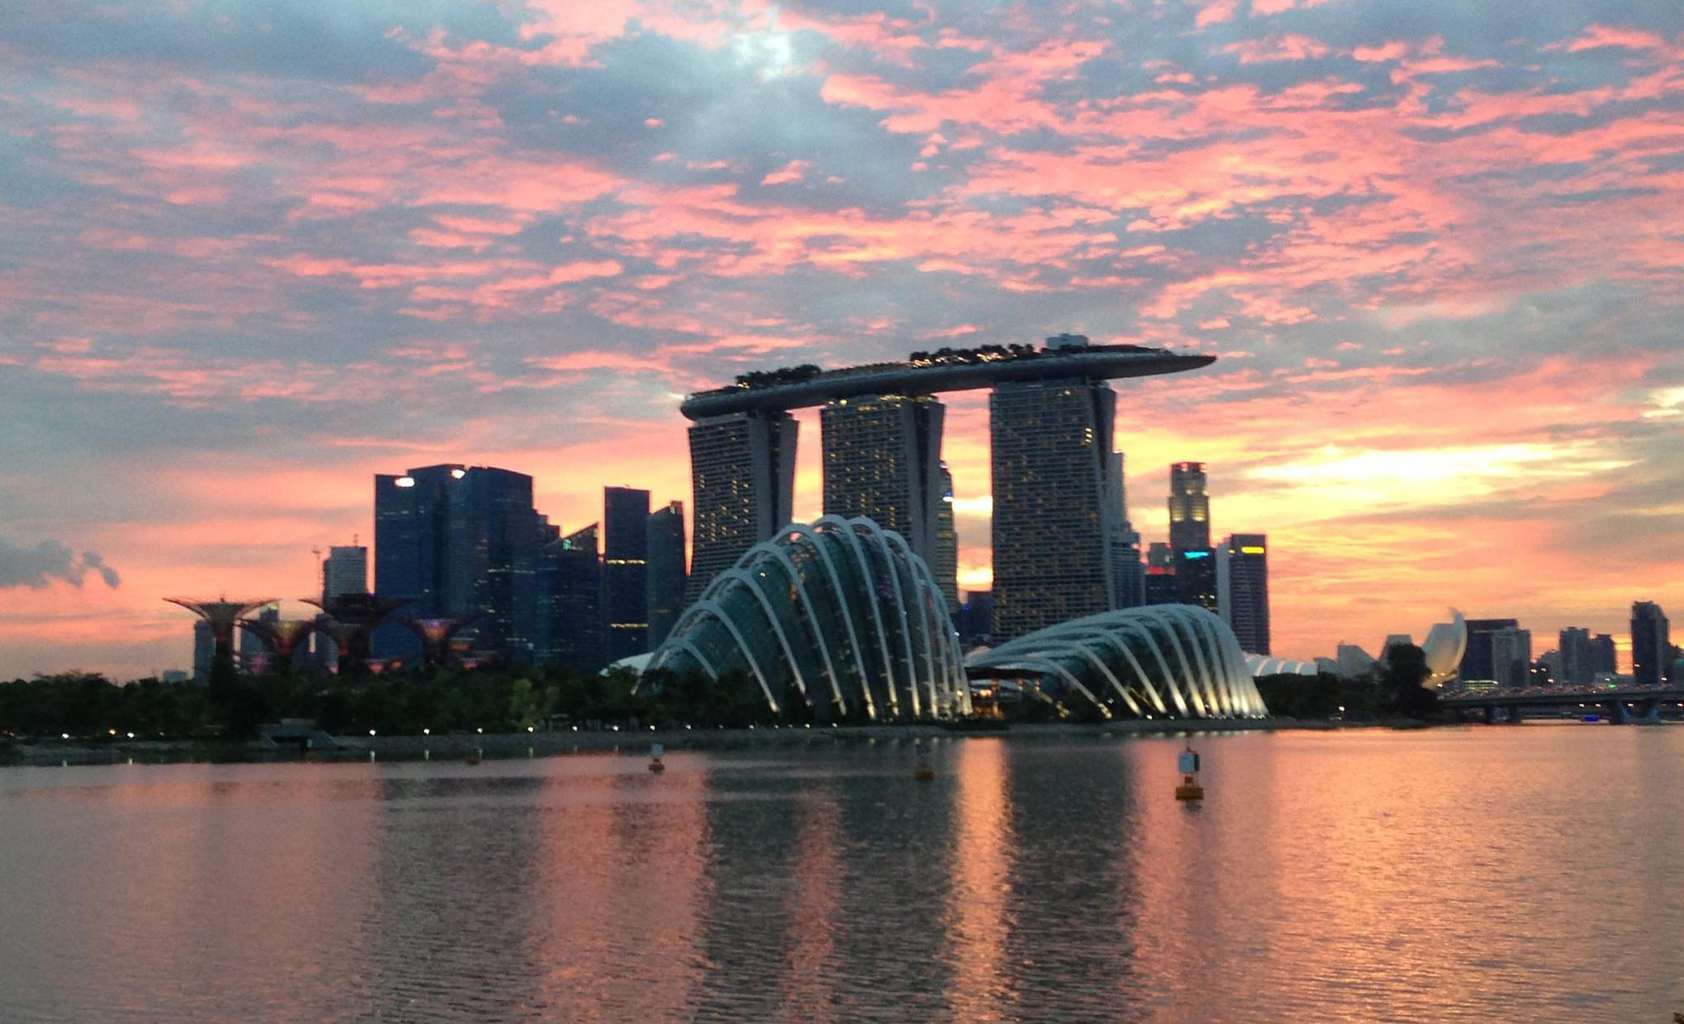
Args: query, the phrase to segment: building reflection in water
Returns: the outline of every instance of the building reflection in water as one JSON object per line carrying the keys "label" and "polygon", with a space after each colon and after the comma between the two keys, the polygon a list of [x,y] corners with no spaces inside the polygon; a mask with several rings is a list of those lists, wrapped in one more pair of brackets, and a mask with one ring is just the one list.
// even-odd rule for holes
{"label": "building reflection in water", "polygon": [[980,738],[960,743],[952,758],[954,828],[946,860],[954,878],[946,910],[948,955],[954,978],[948,997],[955,1018],[966,1021],[998,1020],[1010,989],[1005,959],[1008,927],[1006,900],[1014,860],[1008,835],[1010,807],[1006,772],[1007,744],[1000,739]]}
{"label": "building reflection in water", "polygon": [[1139,889],[1129,851],[1140,841],[1136,831],[1136,791],[1131,764],[1107,744],[1060,749],[1035,744],[1012,745],[1005,768],[1009,797],[1009,845],[1015,851],[1008,874],[1006,958],[1000,975],[1008,986],[1004,1016],[1013,1021],[1136,1018],[1141,992],[1133,967]]}
{"label": "building reflection in water", "polygon": [[668,771],[658,778],[649,775],[641,759],[620,757],[579,759],[593,763],[590,779],[557,772],[548,778],[533,816],[538,822],[538,848],[531,897],[541,910],[532,922],[530,942],[541,982],[536,1009],[569,1021],[679,1020],[697,997],[693,943],[705,883],[701,874],[710,837],[705,814],[707,775],[705,759],[679,754],[668,758]]}

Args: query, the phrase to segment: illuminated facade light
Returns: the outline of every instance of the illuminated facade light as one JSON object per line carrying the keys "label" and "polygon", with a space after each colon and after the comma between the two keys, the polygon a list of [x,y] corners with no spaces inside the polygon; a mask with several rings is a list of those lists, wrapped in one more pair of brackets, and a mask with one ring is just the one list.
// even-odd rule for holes
{"label": "illuminated facade light", "polygon": [[394,482],[395,486],[403,488],[413,488],[417,482],[412,477],[406,476],[396,478]]}
{"label": "illuminated facade light", "polygon": [[873,720],[942,718],[969,713],[969,702],[958,643],[944,599],[926,563],[912,552],[905,539],[867,519],[826,516],[811,525],[791,524],[743,555],[733,567],[719,575],[682,617],[645,668],[645,679],[655,672],[696,673],[715,680],[738,672],[754,680],[771,710],[780,713],[797,701],[805,704],[821,718],[859,717]]}
{"label": "illuminated facade light", "polygon": [[1040,695],[1076,710],[1085,710],[1106,718],[1148,718],[1158,715],[1187,718],[1261,718],[1268,714],[1233,632],[1217,615],[1196,606],[1176,604],[1111,611],[1063,623],[974,654],[967,661],[967,671],[978,679],[1037,677]]}

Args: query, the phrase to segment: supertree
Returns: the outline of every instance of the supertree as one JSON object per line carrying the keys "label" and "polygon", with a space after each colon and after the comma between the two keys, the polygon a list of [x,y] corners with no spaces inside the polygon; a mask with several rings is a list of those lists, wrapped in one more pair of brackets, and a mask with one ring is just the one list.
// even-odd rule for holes
{"label": "supertree", "polygon": [[370,594],[345,594],[329,599],[303,598],[305,602],[322,609],[323,614],[316,619],[315,628],[333,639],[338,649],[338,670],[341,675],[365,672],[370,655],[370,640],[373,631],[395,611],[414,599],[386,597]]}
{"label": "supertree", "polygon": [[459,632],[478,618],[477,614],[460,617],[405,618],[403,623],[422,640],[424,662],[430,667],[437,668],[448,664],[450,641]]}
{"label": "supertree", "polygon": [[195,613],[210,625],[214,643],[214,664],[233,664],[233,636],[236,623],[251,610],[276,602],[273,598],[238,600],[230,600],[223,596],[216,599],[163,598],[168,602],[185,608]]}
{"label": "supertree", "polygon": [[314,619],[301,619],[266,621],[259,619],[240,619],[239,625],[258,636],[276,659],[277,670],[284,674],[291,671],[294,654],[300,644],[317,625]]}

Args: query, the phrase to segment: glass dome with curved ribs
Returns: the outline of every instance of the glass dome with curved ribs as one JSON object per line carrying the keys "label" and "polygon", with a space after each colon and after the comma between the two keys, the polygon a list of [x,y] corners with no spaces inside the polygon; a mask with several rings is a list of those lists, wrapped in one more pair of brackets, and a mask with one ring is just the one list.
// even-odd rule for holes
{"label": "glass dome with curved ribs", "polygon": [[1268,715],[1234,633],[1221,618],[1201,607],[1177,604],[1140,607],[1096,614],[1043,629],[988,650],[973,652],[966,665],[973,677],[1038,678],[1040,693],[1080,714],[1096,714],[1100,717],[1259,718]]}
{"label": "glass dome with curved ribs", "polygon": [[969,713],[969,698],[959,645],[941,593],[925,561],[913,553],[904,538],[869,519],[826,516],[809,525],[792,523],[745,553],[731,569],[714,578],[699,600],[683,613],[664,643],[653,653],[644,672],[700,673],[715,680],[736,671],[751,677],[774,712],[793,712],[799,701],[818,719],[884,720],[952,717]]}

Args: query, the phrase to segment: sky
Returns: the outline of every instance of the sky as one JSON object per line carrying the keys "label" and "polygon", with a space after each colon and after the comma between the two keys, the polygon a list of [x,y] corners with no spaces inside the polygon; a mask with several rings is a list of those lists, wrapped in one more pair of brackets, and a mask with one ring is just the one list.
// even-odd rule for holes
{"label": "sky", "polygon": [[[540,509],[569,531],[599,519],[603,484],[649,487],[656,503],[691,499],[680,396],[752,368],[883,360],[939,345],[1027,342],[1060,332],[1218,355],[1207,370],[1117,384],[1131,517],[1148,541],[1165,539],[1168,463],[1207,462],[1215,533],[1267,532],[1276,654],[1305,657],[1428,627],[1454,605],[1471,616],[1519,616],[1540,652],[1570,623],[1624,636],[1633,599],[1684,608],[1684,8],[1674,0],[1520,4],[1435,0],[1230,0],[1126,3],[467,0],[169,0],[13,0],[0,24],[0,678],[77,668],[128,678],[190,663],[190,617],[164,595],[302,597],[319,587],[312,549],[371,537],[372,474],[451,460],[531,472]],[[987,587],[990,566],[986,395],[952,396],[946,447],[960,509],[962,587]],[[797,515],[819,514],[816,418],[804,415]]]}

